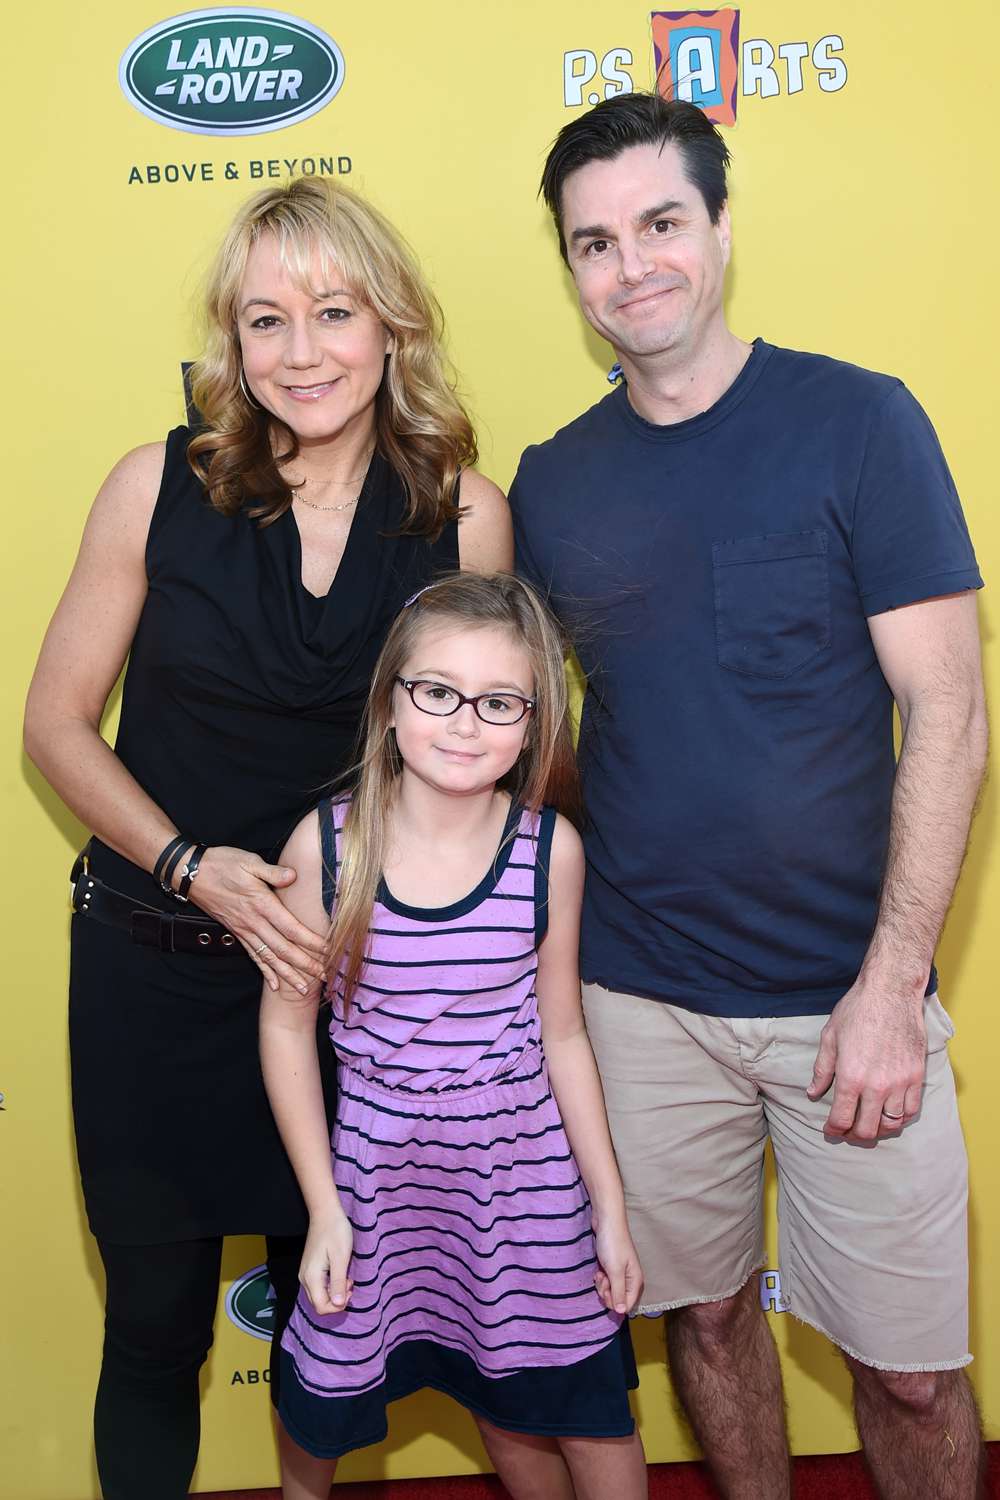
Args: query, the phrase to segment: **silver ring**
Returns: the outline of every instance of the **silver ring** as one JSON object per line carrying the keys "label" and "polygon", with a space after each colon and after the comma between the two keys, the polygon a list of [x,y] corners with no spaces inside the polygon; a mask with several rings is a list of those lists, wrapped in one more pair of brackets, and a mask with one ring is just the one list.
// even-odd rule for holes
{"label": "silver ring", "polygon": [[258,947],[253,950],[255,955],[258,956],[266,951],[270,951],[268,945],[262,942]]}
{"label": "silver ring", "polygon": [[899,1114],[893,1114],[884,1109],[882,1111],[883,1117],[890,1120],[900,1120],[905,1118],[905,1111]]}

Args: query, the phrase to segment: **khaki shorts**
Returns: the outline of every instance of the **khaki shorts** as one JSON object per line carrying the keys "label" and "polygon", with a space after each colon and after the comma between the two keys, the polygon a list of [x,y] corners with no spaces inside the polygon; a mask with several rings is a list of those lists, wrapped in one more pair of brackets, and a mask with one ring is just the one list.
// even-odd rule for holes
{"label": "khaki shorts", "polygon": [[771,1139],[778,1180],[779,1256],[782,1295],[789,1310],[865,1364],[897,1371],[952,1369],[968,1364],[967,1239],[967,1164],[947,1046],[954,1028],[935,996],[924,1002],[929,1050],[921,1114],[898,1134],[868,1146],[828,1140],[822,1132],[832,1096],[813,1102],[806,1097],[825,1016],[762,1019],[718,1018],[588,984],[583,989],[586,1022],[600,1071],[632,1230],[645,1276],[644,1302],[636,1311],[647,1314],[733,1295],[765,1261],[762,1210],[765,1143]]}

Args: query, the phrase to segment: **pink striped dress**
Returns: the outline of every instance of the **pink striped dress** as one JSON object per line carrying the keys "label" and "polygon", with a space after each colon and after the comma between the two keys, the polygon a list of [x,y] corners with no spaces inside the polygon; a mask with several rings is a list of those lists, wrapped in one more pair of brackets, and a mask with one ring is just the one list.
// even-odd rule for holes
{"label": "pink striped dress", "polygon": [[[537,947],[545,933],[548,859],[555,813],[533,814],[512,806],[494,863],[474,891],[446,909],[404,906],[381,884],[373,914],[370,955],[345,1019],[341,993],[333,986],[330,1034],[339,1060],[339,1104],[332,1145],[334,1178],[354,1231],[353,1296],[345,1312],[320,1317],[303,1291],[283,1339],[280,1408],[286,1427],[307,1451],[330,1458],[385,1437],[387,1403],[426,1385],[445,1391],[502,1428],[553,1435],[623,1436],[632,1430],[626,1391],[637,1383],[626,1324],[603,1307],[594,1287],[596,1264],[588,1198],[547,1082],[535,989]],[[339,834],[348,803],[325,803],[320,807],[326,906],[333,907]]]}

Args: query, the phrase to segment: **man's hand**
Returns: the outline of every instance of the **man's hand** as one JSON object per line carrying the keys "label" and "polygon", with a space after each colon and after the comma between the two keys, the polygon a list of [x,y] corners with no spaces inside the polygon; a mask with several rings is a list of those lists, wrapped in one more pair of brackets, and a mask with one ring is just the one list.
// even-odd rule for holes
{"label": "man's hand", "polygon": [[926,1031],[923,1014],[923,997],[917,1000],[889,995],[861,976],[837,1004],[821,1034],[812,1082],[806,1090],[809,1099],[817,1100],[834,1084],[832,1105],[824,1129],[828,1135],[866,1144],[901,1130],[920,1110],[926,1063]]}

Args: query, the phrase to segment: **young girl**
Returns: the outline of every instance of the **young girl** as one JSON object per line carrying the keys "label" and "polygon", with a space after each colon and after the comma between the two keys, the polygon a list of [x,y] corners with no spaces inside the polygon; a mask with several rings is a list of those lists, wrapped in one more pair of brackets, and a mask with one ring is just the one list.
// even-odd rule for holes
{"label": "young girl", "polygon": [[298,1304],[283,1340],[280,1396],[286,1500],[325,1500],[337,1456],[386,1437],[386,1404],[425,1386],[448,1392],[473,1413],[490,1456],[514,1500],[640,1500],[646,1493],[644,1457],[625,1393],[637,1383],[626,1319],[643,1285],[608,1132],[601,1088],[582,1017],[577,957],[584,856],[578,834],[557,808],[576,811],[577,792],[559,633],[531,588],[511,576],[443,578],[410,601],[392,627],[375,670],[359,784],[351,800],[326,801],[296,828],[280,860],[298,874],[283,898],[305,924],[330,928],[327,995],[341,1078],[332,1168],[314,1043],[318,989],[305,1000],[292,986],[263,990],[261,1046],[267,1093],[311,1215]]}

